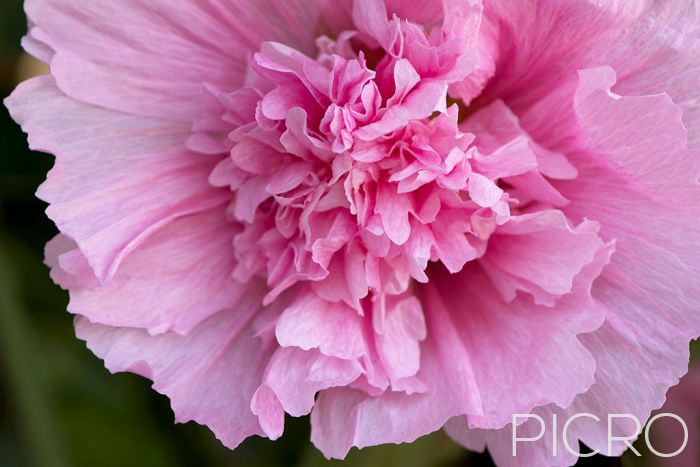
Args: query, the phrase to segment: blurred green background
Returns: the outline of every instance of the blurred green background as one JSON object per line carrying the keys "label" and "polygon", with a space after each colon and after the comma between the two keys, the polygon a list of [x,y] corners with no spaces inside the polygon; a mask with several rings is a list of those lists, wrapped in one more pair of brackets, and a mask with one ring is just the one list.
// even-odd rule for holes
{"label": "blurred green background", "polygon": [[[68,295],[52,284],[42,261],[43,244],[55,234],[55,228],[44,214],[45,205],[32,195],[52,164],[52,156],[29,152],[25,137],[2,107],[0,111],[0,249],[0,466],[78,466],[265,466],[290,465],[306,467],[329,465],[366,466],[493,466],[487,454],[471,455],[438,432],[409,445],[387,446],[352,451],[344,462],[328,462],[309,444],[309,418],[288,419],[283,439],[273,442],[258,438],[248,439],[235,452],[224,448],[206,428],[194,424],[176,425],[166,398],[152,391],[148,381],[131,374],[111,375],[74,335],[71,316],[65,311]],[[27,27],[21,0],[1,0],[0,5],[0,98],[6,97],[20,80],[43,71],[40,65],[21,52],[19,42]],[[597,457],[582,461],[578,465],[639,465],[634,459],[624,461]]]}

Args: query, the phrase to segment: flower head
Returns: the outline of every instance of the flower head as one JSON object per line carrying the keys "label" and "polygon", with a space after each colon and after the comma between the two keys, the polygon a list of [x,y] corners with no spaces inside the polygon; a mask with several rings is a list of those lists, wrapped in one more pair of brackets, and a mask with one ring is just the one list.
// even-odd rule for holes
{"label": "flower head", "polygon": [[[688,341],[700,334],[698,273],[700,141],[697,94],[700,89],[700,13],[691,1],[672,6],[632,2],[447,0],[423,3],[405,0],[167,2],[27,0],[31,28],[24,47],[51,65],[51,74],[23,83],[6,102],[35,149],[54,153],[57,163],[38,193],[61,232],[46,248],[53,279],[69,291],[78,334],[112,371],[131,371],[153,379],[155,389],[169,396],[178,420],[205,423],[231,449],[250,435],[282,436],[285,415],[311,415],[312,440],[328,457],[343,457],[352,446],[405,442],[441,428],[466,447],[490,450],[498,465],[573,464],[569,451],[533,442],[517,460],[509,455],[512,414],[629,413],[645,419],[686,369]],[[623,452],[623,442],[607,447],[606,427],[580,424],[569,435],[609,455]]]}

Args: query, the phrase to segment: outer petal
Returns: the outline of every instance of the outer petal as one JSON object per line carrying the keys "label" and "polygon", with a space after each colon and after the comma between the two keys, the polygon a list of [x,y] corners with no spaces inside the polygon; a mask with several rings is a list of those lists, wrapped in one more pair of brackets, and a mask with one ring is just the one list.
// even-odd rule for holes
{"label": "outer petal", "polygon": [[382,334],[375,335],[377,351],[387,374],[391,381],[395,383],[402,378],[414,376],[418,372],[420,363],[420,341],[426,338],[425,320],[420,302],[414,296],[409,296],[387,306],[386,315]]}
{"label": "outer petal", "polygon": [[212,188],[207,179],[218,159],[188,152],[183,145],[188,132],[187,126],[171,122],[130,116],[82,104],[67,97],[58,90],[50,77],[39,77],[22,84],[6,101],[11,113],[29,135],[30,148],[56,154],[57,162],[37,194],[50,204],[47,213],[63,233],[74,239],[101,281],[107,280],[114,274],[123,258],[153,232],[175,218],[208,209],[226,202],[231,197],[227,190]]}
{"label": "outer petal", "polygon": [[264,368],[273,349],[254,336],[248,321],[260,308],[263,292],[257,283],[248,290],[235,309],[217,314],[199,325],[191,334],[184,336],[169,333],[152,337],[142,330],[112,327],[93,324],[83,317],[76,319],[76,333],[96,355],[105,360],[105,366],[112,372],[129,371],[152,379],[154,389],[170,398],[177,422],[193,421],[207,425],[227,447],[234,448],[247,436],[264,434],[250,408],[250,402],[261,381]]}
{"label": "outer petal", "polygon": [[[696,312],[700,299],[700,258],[697,247],[700,237],[698,200],[700,196],[700,154],[686,148],[687,138],[679,107],[665,96],[618,97],[605,90],[614,78],[610,73],[600,76],[601,70],[592,70],[582,75],[575,108],[588,138],[589,150],[575,161],[581,173],[578,179],[562,185],[563,191],[572,201],[566,212],[575,218],[595,215],[604,227],[600,235],[617,238],[616,255],[593,292],[609,311],[607,322],[600,332],[585,338],[599,363],[599,382],[579,402],[580,406],[591,404],[610,413],[632,413],[644,421],[651,410],[660,406],[668,387],[674,385],[686,370],[688,359],[688,342],[700,335],[700,315]],[[600,440],[589,434],[585,441],[590,447],[602,445]],[[612,398],[611,394],[634,394],[623,401]],[[606,135],[599,130],[601,120],[608,125]],[[628,375],[620,378],[621,361]],[[593,87],[595,76],[606,80]],[[614,120],[607,120],[605,116],[617,116]]]}
{"label": "outer petal", "polygon": [[578,88],[574,100],[574,106],[579,122],[585,133],[585,143],[588,151],[593,155],[599,155],[601,161],[609,170],[629,179],[628,185],[632,183],[640,194],[655,201],[668,202],[672,207],[696,207],[700,189],[697,178],[700,173],[700,151],[687,150],[688,132],[682,123],[683,111],[667,94],[621,97],[610,90],[616,80],[615,72],[610,67],[599,67],[580,71]]}
{"label": "outer petal", "polygon": [[452,89],[452,95],[471,100],[478,90],[484,90],[479,102],[487,102],[501,98],[521,117],[523,125],[538,142],[548,146],[566,141],[571,122],[566,99],[559,94],[566,88],[571,94],[575,87],[575,78],[571,86],[565,84],[575,70],[596,66],[610,66],[619,72],[620,80],[616,90],[621,94],[639,95],[666,92],[684,109],[683,121],[690,130],[689,146],[693,148],[700,148],[700,108],[696,91],[700,81],[700,7],[696,0],[680,0],[676,2],[642,1],[563,1],[502,0],[485,3],[483,20],[479,38],[479,62],[476,71]]}
{"label": "outer petal", "polygon": [[697,91],[700,86],[700,3],[696,0],[685,0],[674,2],[660,2],[647,0],[639,3],[643,6],[640,14],[624,32],[624,37],[614,42],[613,59],[607,63],[615,68],[620,78],[615,91],[623,95],[644,95],[666,93],[683,108],[683,121],[689,131],[689,147],[700,150],[700,102]]}
{"label": "outer petal", "polygon": [[[177,219],[151,236],[125,259],[116,275],[103,286],[97,285],[87,277],[80,277],[79,271],[76,283],[65,284],[69,289],[71,298],[68,311],[87,317],[91,322],[113,326],[143,328],[153,335],[168,331],[186,334],[201,321],[221,310],[235,305],[245,288],[230,277],[235,266],[231,246],[232,238],[236,231],[236,226],[226,221],[224,209],[218,208],[210,211]],[[59,260],[70,261],[66,256],[62,255],[54,259],[49,257],[48,263],[55,265]],[[80,254],[74,250],[68,255]]]}
{"label": "outer petal", "polygon": [[[421,370],[418,376],[429,388],[426,392],[410,394],[398,392],[387,392],[380,396],[373,397],[360,390],[345,388],[336,388],[323,391],[319,394],[311,416],[312,430],[311,441],[328,457],[343,458],[352,446],[362,447],[387,443],[411,442],[419,437],[439,429],[453,415],[466,412],[477,413],[482,409],[477,392],[473,390],[473,376],[468,360],[456,360],[448,345],[441,344],[436,340],[428,340],[421,354]],[[339,424],[339,419],[345,423]]]}
{"label": "outer petal", "polygon": [[361,367],[357,362],[324,356],[317,350],[304,351],[298,348],[279,348],[272,359],[265,377],[265,384],[275,392],[285,410],[293,416],[300,416],[308,414],[313,406],[315,393],[320,390],[335,386],[347,386],[360,375]]}
{"label": "outer petal", "polygon": [[[575,219],[594,215],[604,227],[600,235],[617,238],[616,255],[593,290],[594,296],[606,306],[608,318],[599,332],[584,337],[584,343],[594,354],[598,363],[595,386],[575,401],[575,409],[589,409],[603,418],[609,413],[630,413],[645,421],[651,410],[662,406],[665,393],[687,370],[689,341],[700,335],[700,314],[696,311],[700,298],[700,257],[697,246],[700,241],[699,211],[697,201],[700,197],[700,158],[698,152],[686,149],[687,132],[682,123],[680,108],[666,96],[618,97],[606,91],[614,77],[609,73],[601,76],[600,68],[582,74],[576,101],[576,112],[587,137],[588,151],[574,160],[580,172],[579,179],[562,185],[563,193],[572,201],[566,212]],[[588,446],[607,452],[604,429],[580,432],[580,437]],[[614,444],[612,454],[619,454],[625,449],[621,444]],[[601,123],[609,125],[605,134],[598,129]],[[610,114],[619,116],[617,120],[605,120]],[[629,431],[634,427],[622,426],[619,431]],[[624,399],[614,396],[625,393]]]}
{"label": "outer petal", "polygon": [[616,6],[621,2],[611,1],[604,7],[603,2],[571,1],[500,0],[496,2],[485,2],[482,32],[479,38],[480,58],[476,74],[467,76],[464,83],[454,86],[453,92],[469,101],[476,93],[476,89],[482,90],[480,101],[489,102],[495,99],[502,99],[519,113],[560,85],[562,75],[578,68],[587,60],[592,49],[600,55],[607,50],[611,31],[616,32],[617,20],[625,19]]}
{"label": "outer petal", "polygon": [[442,273],[426,286],[426,308],[429,313],[441,308],[448,314],[459,340],[474,369],[475,383],[483,400],[484,414],[479,417],[468,417],[471,427],[497,428],[509,423],[513,413],[527,413],[534,407],[552,402],[563,407],[568,406],[576,395],[585,391],[593,382],[595,363],[589,351],[580,341],[579,335],[593,331],[601,325],[604,315],[602,309],[590,299],[589,285],[609,259],[612,248],[607,247],[598,251],[593,262],[585,266],[574,282],[574,293],[561,298],[555,310],[535,305],[526,297],[519,297],[509,304],[504,301],[479,266],[467,265],[464,271],[456,275]]}
{"label": "outer petal", "polygon": [[[616,253],[591,291],[596,301],[605,308],[606,321],[598,331],[581,336],[581,340],[594,356],[596,363],[595,384],[564,410],[553,407],[544,408],[547,414],[557,413],[561,420],[577,413],[591,413],[606,421],[608,414],[631,414],[641,421],[646,420],[652,410],[663,405],[666,391],[687,371],[689,341],[700,335],[700,315],[696,312],[700,298],[698,244],[700,240],[697,200],[700,196],[698,153],[686,148],[687,139],[679,107],[666,96],[620,97],[608,91],[615,78],[610,69],[599,68],[582,72],[574,107],[583,135],[577,142],[588,147],[573,154],[571,159],[579,171],[579,178],[556,186],[572,201],[564,210],[573,220],[594,217],[602,224],[601,236],[616,239]],[[452,425],[449,432],[468,446],[486,443],[502,465],[514,465],[504,440],[510,437],[510,428],[469,433],[462,424],[457,432]],[[627,446],[616,441],[608,451],[606,424],[581,419],[571,427],[572,447],[577,439],[607,455],[620,455]],[[518,459],[517,466],[538,466],[551,461],[551,446],[545,443],[532,443],[532,450]],[[613,425],[614,433],[619,436],[632,435],[636,427],[628,420]],[[563,459],[560,465],[571,465],[572,459]]]}
{"label": "outer petal", "polygon": [[191,120],[201,112],[202,83],[210,83],[228,91],[244,83],[247,54],[256,51],[263,40],[277,40],[309,51],[313,50],[313,33],[319,21],[325,0],[316,2],[267,0],[255,1],[202,2],[159,0],[146,2],[135,0],[113,1],[97,0],[86,3],[79,0],[30,0],[26,2],[26,13],[35,25],[33,35],[40,34],[55,52],[50,65],[60,88],[69,95],[79,100],[113,109],[142,115]]}
{"label": "outer petal", "polygon": [[[548,466],[557,467],[574,465],[579,459],[568,450],[575,451],[578,447],[576,437],[572,435],[573,429],[569,430],[566,443],[561,435],[562,428],[568,417],[559,409],[553,406],[535,408],[531,413],[542,418],[542,423],[536,419],[522,419],[525,421],[516,427],[517,437],[527,437],[536,438],[540,432],[543,422],[545,433],[540,442],[526,442],[518,443],[516,450],[516,456],[513,456],[513,429],[512,424],[500,430],[469,429],[461,418],[452,419],[445,427],[446,433],[456,441],[471,450],[481,452],[488,446],[491,457],[494,463],[500,467],[537,467]],[[584,419],[578,418],[571,426],[572,428]],[[556,431],[557,435],[555,440],[551,434]],[[607,428],[607,420],[601,421]],[[552,425],[555,419],[558,426]]]}

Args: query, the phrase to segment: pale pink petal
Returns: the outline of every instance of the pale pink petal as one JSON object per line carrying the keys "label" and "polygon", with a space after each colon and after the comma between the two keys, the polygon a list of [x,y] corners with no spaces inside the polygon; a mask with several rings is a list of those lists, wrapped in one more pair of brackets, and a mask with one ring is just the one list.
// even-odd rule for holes
{"label": "pale pink petal", "polygon": [[[93,323],[114,326],[143,328],[153,335],[171,331],[186,335],[192,328],[212,314],[235,305],[245,289],[231,277],[235,264],[232,251],[226,254],[236,230],[226,219],[223,208],[206,212],[177,219],[151,236],[128,256],[112,279],[103,286],[97,286],[78,275],[75,284],[58,283],[70,286],[69,312],[86,316]],[[58,274],[65,274],[57,264],[52,264]],[[166,287],[168,294],[160,293]]]}
{"label": "pale pink petal", "polygon": [[470,228],[465,224],[465,219],[460,219],[458,212],[452,212],[439,217],[431,226],[436,255],[449,271],[453,273],[459,272],[466,263],[474,259],[478,256],[478,252],[466,237],[465,232]]}
{"label": "pale pink petal", "polygon": [[223,4],[159,0],[145,4],[135,0],[127,0],[117,3],[106,0],[97,0],[87,4],[78,0],[28,0],[26,6],[28,16],[49,40],[56,53],[51,60],[52,73],[64,93],[79,100],[117,110],[158,117],[193,120],[201,110],[202,83],[211,83],[224,89],[231,89],[242,85],[245,77],[247,55],[258,48],[262,40],[280,40],[306,50],[313,50],[313,28],[323,12],[324,2],[264,0],[260,2],[236,1]]}
{"label": "pale pink petal", "polygon": [[51,41],[40,28],[35,27],[30,20],[29,22],[27,35],[22,38],[21,44],[24,50],[45,63],[49,63],[55,52],[51,47],[50,43]]}
{"label": "pale pink petal", "polygon": [[[629,177],[633,183],[639,183],[642,193],[654,198],[659,197],[667,198],[670,203],[697,201],[697,196],[700,192],[698,177],[700,173],[700,151],[687,150],[688,132],[682,122],[683,110],[666,94],[619,98],[609,90],[616,82],[615,72],[609,66],[579,71],[579,85],[574,102],[576,113],[585,132],[588,151],[602,155],[613,171],[622,171],[622,175]],[[649,156],[643,158],[640,151]]]}
{"label": "pale pink petal", "polygon": [[238,141],[234,147],[230,150],[231,159],[236,167],[252,174],[269,174],[275,172],[280,166],[283,161],[280,152],[276,150],[269,145],[251,138],[246,138],[241,141]]}
{"label": "pale pink petal", "polygon": [[183,148],[188,129],[182,125],[166,121],[129,116],[79,103],[63,95],[55,86],[51,77],[39,77],[24,83],[5,101],[14,117],[29,135],[30,146],[34,149],[53,153],[57,160],[45,183],[39,188],[38,196],[50,203],[47,212],[63,232],[75,240],[99,278],[104,281],[114,274],[123,258],[155,231],[175,218],[209,209],[226,202],[231,195],[212,188],[207,179],[218,159],[191,153]]}
{"label": "pale pink petal", "polygon": [[[494,463],[500,467],[511,467],[572,466],[580,459],[573,454],[579,448],[576,438],[573,434],[573,429],[567,432],[568,449],[562,435],[562,428],[568,419],[561,409],[551,406],[535,408],[530,413],[541,418],[542,422],[534,418],[519,418],[521,424],[517,426],[516,433],[519,438],[537,438],[544,424],[544,435],[540,442],[518,442],[516,449],[516,456],[513,456],[513,426],[509,425],[505,428],[498,430],[469,429],[463,417],[451,419],[445,426],[445,430],[449,436],[462,445],[473,451],[482,452],[488,447],[490,456]],[[577,418],[571,426],[580,423],[586,419]],[[600,422],[606,424],[607,420]],[[555,427],[553,421],[557,422]],[[556,432],[557,436],[552,435]]]}
{"label": "pale pink petal", "polygon": [[365,140],[372,140],[376,138],[389,133],[405,125],[411,120],[425,118],[431,115],[433,112],[445,110],[445,101],[447,90],[447,85],[440,82],[422,82],[404,100],[402,104],[390,107],[377,122],[372,123],[359,129],[355,133],[358,138]]}
{"label": "pale pink petal", "polygon": [[388,376],[392,382],[408,377],[416,375],[420,367],[420,348],[419,343],[426,338],[425,320],[421,303],[413,295],[387,306],[387,313],[384,325],[384,332],[377,335],[376,340],[377,350]]}
{"label": "pale pink petal", "polygon": [[284,429],[284,424],[285,412],[281,404],[272,390],[267,385],[262,385],[257,389],[252,398],[251,403],[251,410],[258,418],[262,430],[269,439],[275,440],[282,436]]}
{"label": "pale pink petal", "polygon": [[[509,422],[511,413],[527,412],[551,397],[564,406],[592,384],[595,362],[578,339],[578,334],[593,331],[603,320],[602,309],[594,313],[585,289],[555,314],[545,308],[536,308],[524,301],[518,303],[517,309],[502,302],[485,277],[473,268],[461,273],[457,283],[446,274],[436,284],[445,284],[447,290],[431,284],[425,286],[425,304],[430,335],[422,350],[421,369],[417,376],[428,385],[426,392],[418,394],[386,394],[380,397],[371,397],[354,390],[336,389],[322,392],[312,412],[312,440],[326,456],[342,458],[351,446],[365,446],[391,442],[408,442],[443,425],[452,417],[466,414],[473,426],[503,426]],[[599,260],[587,270],[584,276],[596,276],[609,257],[609,250],[599,256]],[[504,370],[513,386],[509,388],[495,368]],[[336,424],[337,419],[349,420],[352,429]]]}
{"label": "pale pink petal", "polygon": [[517,137],[506,144],[502,144],[490,154],[478,156],[475,162],[480,174],[491,179],[520,175],[531,170],[538,168],[538,160],[534,153],[530,148],[530,144],[525,137]]}
{"label": "pale pink petal", "polygon": [[[565,217],[560,211],[544,211],[512,217],[490,240],[488,251],[482,260],[488,267],[489,274],[498,288],[504,286],[509,280],[509,276],[515,279],[515,289],[527,291],[529,282],[542,291],[557,297],[572,292],[574,280],[586,265],[592,263],[598,251],[604,248],[604,244],[595,231],[569,226]],[[515,290],[506,295],[512,300],[515,296]],[[544,299],[551,307],[555,302]]]}
{"label": "pale pink petal", "polygon": [[395,244],[400,245],[404,244],[410,235],[409,212],[409,206],[405,197],[395,192],[393,187],[386,185],[380,185],[376,205],[375,212],[380,215],[385,233]]}
{"label": "pale pink petal", "polygon": [[504,192],[495,183],[479,173],[472,173],[469,178],[468,186],[471,199],[480,206],[485,207],[492,207],[500,200]]}
{"label": "pale pink petal", "polygon": [[[615,254],[592,290],[593,298],[605,308],[606,322],[596,332],[581,336],[581,341],[596,359],[595,382],[587,392],[576,397],[567,410],[547,409],[565,418],[584,411],[605,419],[609,413],[632,414],[642,421],[663,404],[666,391],[687,371],[688,341],[700,334],[700,320],[696,311],[699,295],[696,239],[700,233],[697,226],[698,158],[696,153],[686,148],[686,131],[681,121],[679,107],[665,96],[621,97],[608,92],[615,78],[610,69],[598,68],[582,72],[575,108],[586,137],[589,152],[579,152],[573,160],[579,172],[577,180],[559,184],[563,194],[572,201],[564,211],[575,220],[593,216],[602,224],[601,236],[616,238]],[[582,420],[572,427],[573,440],[579,439],[592,449],[611,455],[620,455],[627,446],[616,441],[608,451],[607,425]],[[513,465],[499,449],[508,435],[507,430],[484,432],[480,436],[493,449],[502,465]],[[521,458],[517,465],[540,465],[549,448],[541,443],[532,443],[538,454]],[[636,427],[628,420],[614,425],[615,434],[632,435]],[[606,119],[608,115],[620,115],[624,108],[625,118]],[[608,124],[604,133],[598,125],[602,118]],[[672,178],[675,183],[663,183]]]}
{"label": "pale pink petal", "polygon": [[287,165],[272,176],[268,182],[265,188],[270,194],[277,194],[284,193],[293,189],[300,185],[303,180],[307,177],[312,170],[312,166],[310,164],[303,162],[299,162]]}
{"label": "pale pink petal", "polygon": [[273,195],[266,189],[268,182],[268,178],[264,176],[257,176],[248,179],[242,183],[236,193],[234,208],[234,214],[235,218],[241,221],[252,223],[258,207],[266,200]]}
{"label": "pale pink petal", "polygon": [[249,435],[263,435],[256,416],[250,411],[250,403],[254,393],[261,382],[265,366],[271,354],[271,346],[263,346],[262,340],[255,338],[249,324],[251,317],[259,310],[262,295],[259,287],[252,286],[235,308],[215,315],[199,325],[187,336],[169,333],[151,337],[146,331],[126,328],[115,328],[91,323],[82,317],[76,320],[76,333],[94,353],[105,361],[105,366],[112,372],[130,371],[153,380],[153,388],[169,397],[178,422],[194,421],[207,425],[226,446],[233,448]]}
{"label": "pale pink petal", "polygon": [[271,362],[265,377],[266,384],[273,389],[286,411],[293,416],[300,416],[308,414],[314,405],[314,394],[320,390],[336,386],[345,386],[350,384],[360,375],[361,369],[360,365],[354,361],[325,356],[317,350],[304,351],[298,348],[279,348]]}
{"label": "pale pink petal", "polygon": [[283,348],[292,346],[307,350],[318,348],[324,355],[346,359],[353,359],[362,356],[366,351],[362,328],[362,319],[355,310],[342,303],[330,303],[316,297],[312,293],[308,293],[283,312],[276,325],[276,336],[279,343]]}
{"label": "pale pink petal", "polygon": [[[449,276],[444,274],[426,286],[429,294],[428,310],[443,306],[449,314],[471,359],[485,411],[483,418],[469,420],[474,426],[496,428],[508,423],[511,413],[526,413],[536,406],[551,402],[565,407],[572,401],[575,395],[586,390],[593,382],[595,363],[590,353],[579,340],[579,335],[595,330],[602,322],[604,315],[602,309],[589,299],[590,282],[609,259],[610,250],[600,251],[596,263],[590,264],[577,280],[576,293],[561,299],[556,312],[544,307],[535,306],[527,299],[519,298],[509,304],[504,301],[481,271],[469,267],[457,275]],[[502,369],[508,373],[508,384],[504,384],[504,380],[494,368]]]}
{"label": "pale pink petal", "polygon": [[356,26],[361,31],[365,33],[378,42],[380,46],[389,51],[395,39],[395,31],[390,26],[388,19],[388,12],[384,0],[355,0],[353,8],[353,20]]}
{"label": "pale pink petal", "polygon": [[646,1],[640,2],[638,14],[625,31],[624,37],[617,41],[610,60],[606,64],[611,65],[617,72],[620,80],[616,86],[616,92],[623,95],[649,95],[666,93],[679,105],[683,108],[683,121],[688,131],[688,146],[694,149],[700,149],[700,103],[697,97],[697,90],[700,85],[700,7],[696,1],[687,0],[674,3]]}
{"label": "pale pink petal", "polygon": [[533,170],[513,177],[508,177],[503,180],[515,188],[516,196],[523,202],[532,200],[559,208],[567,205],[569,201],[537,170]]}
{"label": "pale pink petal", "polygon": [[[386,392],[380,396],[372,396],[358,389],[336,388],[320,392],[311,414],[312,431],[311,438],[316,447],[321,450],[326,457],[343,458],[352,446],[362,447],[388,443],[410,442],[443,426],[448,419],[455,415],[465,413],[481,413],[481,401],[474,385],[473,371],[468,359],[454,356],[464,357],[464,353],[454,353],[453,342],[444,332],[450,329],[441,315],[426,316],[435,319],[434,335],[429,337],[422,349],[421,358],[421,369],[417,377],[426,384],[427,389],[416,393]],[[338,420],[343,420],[344,424],[338,424]],[[432,329],[429,321],[427,329]]]}

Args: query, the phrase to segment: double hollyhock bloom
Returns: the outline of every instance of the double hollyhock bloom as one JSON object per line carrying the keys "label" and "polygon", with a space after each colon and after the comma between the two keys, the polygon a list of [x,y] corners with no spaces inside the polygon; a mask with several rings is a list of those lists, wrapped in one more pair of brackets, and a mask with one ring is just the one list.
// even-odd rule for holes
{"label": "double hollyhock bloom", "polygon": [[[30,28],[24,48],[50,65],[51,74],[24,82],[6,102],[34,149],[54,153],[57,162],[38,192],[61,233],[46,246],[53,279],[68,291],[77,334],[111,371],[131,371],[154,380],[153,388],[169,397],[178,421],[194,420],[207,426],[231,449],[250,436],[281,437],[285,417],[311,414],[312,442],[327,456],[343,458],[351,447],[410,441],[441,428],[466,448],[490,451],[498,465],[570,465],[577,459],[557,440],[556,457],[551,436],[519,446],[518,458],[511,457],[511,415],[531,413],[563,420],[576,413],[627,413],[644,421],[688,368],[688,342],[700,334],[700,185],[700,7],[694,1],[414,0],[26,0]],[[570,426],[568,442],[618,456],[626,446],[615,442],[608,451],[606,424],[582,419]],[[540,426],[528,421],[518,428],[523,437]],[[620,437],[636,428],[622,422],[614,428]]]}

